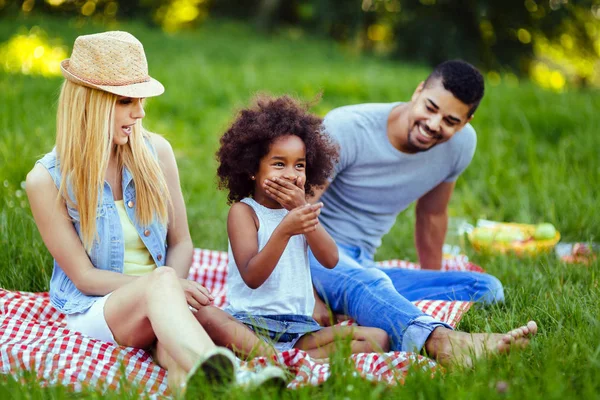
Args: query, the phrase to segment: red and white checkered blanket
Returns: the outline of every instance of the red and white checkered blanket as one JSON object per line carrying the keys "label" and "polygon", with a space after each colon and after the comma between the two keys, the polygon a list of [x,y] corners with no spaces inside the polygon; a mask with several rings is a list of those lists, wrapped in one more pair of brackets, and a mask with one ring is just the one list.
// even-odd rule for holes
{"label": "red and white checkered blanket", "polygon": [[[23,370],[34,372],[39,379],[48,384],[64,384],[79,390],[85,385],[104,390],[117,388],[123,380],[134,383],[150,397],[168,396],[166,371],[154,363],[149,353],[143,350],[118,346],[90,338],[65,328],[64,316],[50,305],[48,293],[17,292],[0,289],[0,373],[13,374]],[[367,353],[351,355],[358,373],[367,379],[395,384],[401,382],[411,364],[418,363],[426,368],[435,368],[435,362],[416,354],[401,352],[391,352],[383,354]],[[226,303],[227,253],[216,251],[196,249],[189,278],[200,282],[215,295],[215,305],[222,306]],[[317,364],[304,352],[296,349],[279,353],[279,362],[286,365],[295,376],[288,387],[293,388],[308,384],[316,385],[325,381],[330,375],[329,364]],[[455,326],[471,304],[467,302],[425,301],[415,302],[416,306],[436,318]],[[461,257],[443,261],[445,270],[483,271]],[[420,266],[405,261],[393,260],[380,263],[386,267],[416,268]],[[264,358],[260,357],[243,363],[252,368],[267,363]]]}

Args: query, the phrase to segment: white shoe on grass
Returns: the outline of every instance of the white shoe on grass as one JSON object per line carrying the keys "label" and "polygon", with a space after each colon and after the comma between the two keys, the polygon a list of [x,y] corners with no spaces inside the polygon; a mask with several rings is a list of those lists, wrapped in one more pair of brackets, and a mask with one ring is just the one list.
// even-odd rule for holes
{"label": "white shoe on grass", "polygon": [[284,370],[275,366],[268,366],[254,371],[244,368],[239,368],[236,374],[236,386],[251,390],[259,387],[281,389],[286,388],[288,381],[288,376]]}
{"label": "white shoe on grass", "polygon": [[185,385],[185,393],[193,394],[198,393],[208,385],[228,386],[234,382],[237,374],[237,361],[234,354],[228,349],[223,347],[217,347],[201,355],[196,363],[188,373]]}

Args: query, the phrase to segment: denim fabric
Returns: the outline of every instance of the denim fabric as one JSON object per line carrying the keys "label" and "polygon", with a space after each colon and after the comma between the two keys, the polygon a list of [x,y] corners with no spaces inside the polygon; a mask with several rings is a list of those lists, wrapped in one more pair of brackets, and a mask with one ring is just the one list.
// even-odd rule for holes
{"label": "denim fabric", "polygon": [[[122,273],[124,254],[123,234],[117,209],[115,207],[113,194],[109,184],[105,182],[102,190],[99,194],[100,199],[97,211],[96,226],[98,236],[88,254],[91,262],[96,268]],[[150,226],[141,226],[137,221],[135,214],[136,195],[135,186],[130,173],[127,168],[123,168],[122,180],[123,198],[127,214],[133,223],[147,249],[158,267],[163,266],[166,259],[166,227],[157,221],[153,222]],[[53,306],[66,314],[84,312],[100,297],[94,296],[87,296],[79,291],[54,259],[54,266],[50,284],[50,299]],[[60,165],[54,149],[37,162],[48,170],[58,188],[61,180]],[[79,212],[75,207],[67,206],[68,212],[77,233],[81,239]],[[75,200],[69,185],[68,192],[72,200]]]}
{"label": "denim fabric", "polygon": [[413,270],[398,268],[382,268],[376,267],[390,277],[396,290],[409,300],[414,301],[426,299],[456,301],[454,300],[479,302],[486,304],[500,303],[504,302],[504,291],[501,282],[494,276],[484,273],[461,271],[449,271]]}
{"label": "denim fabric", "polygon": [[461,301],[470,301],[490,304],[504,301],[504,293],[502,284],[496,277],[483,273],[463,271],[449,271],[415,270],[400,268],[380,267],[375,263],[373,256],[357,247],[339,244],[339,250],[355,256],[355,260],[364,268],[375,268],[385,273],[392,281],[397,292],[410,301],[416,301],[425,299],[432,300]]}
{"label": "denim fabric", "polygon": [[251,328],[255,332],[260,335],[266,335],[272,340],[278,342],[291,342],[295,341],[305,334],[317,331],[323,328],[311,317],[302,315],[260,315],[234,314],[233,317]]}
{"label": "denim fabric", "polygon": [[441,326],[452,328],[448,325],[436,320],[420,311],[411,301],[422,299],[503,301],[502,285],[495,277],[480,273],[407,270],[377,267],[373,260],[373,256],[358,247],[338,244],[340,259],[337,266],[330,270],[320,265],[311,252],[309,253],[313,283],[319,294],[334,312],[349,315],[361,325],[381,328],[387,332],[391,339],[392,351],[413,351],[422,349],[430,333],[436,328]]}

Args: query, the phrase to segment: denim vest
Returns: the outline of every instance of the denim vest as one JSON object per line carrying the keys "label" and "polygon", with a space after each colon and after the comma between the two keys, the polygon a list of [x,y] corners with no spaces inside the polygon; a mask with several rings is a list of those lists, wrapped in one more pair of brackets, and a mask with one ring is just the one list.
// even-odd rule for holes
{"label": "denim vest", "polygon": [[[92,247],[88,253],[90,260],[94,267],[104,270],[123,273],[124,263],[124,250],[123,233],[118,213],[115,205],[112,191],[108,183],[104,183],[97,211],[96,224],[98,238],[94,240]],[[122,177],[123,199],[128,217],[136,228],[141,239],[158,267],[164,266],[167,248],[166,243],[166,227],[156,220],[149,226],[141,226],[138,222],[135,215],[136,194],[135,187],[130,171],[124,167]],[[51,304],[56,308],[66,314],[85,312],[99,297],[86,295],[80,292],[54,259],[54,266],[50,284],[50,296]],[[60,165],[56,155],[56,148],[36,162],[41,164],[47,169],[58,188],[61,180]],[[67,210],[77,233],[81,239],[79,211],[67,204]],[[70,185],[68,185],[68,193],[74,201]]]}

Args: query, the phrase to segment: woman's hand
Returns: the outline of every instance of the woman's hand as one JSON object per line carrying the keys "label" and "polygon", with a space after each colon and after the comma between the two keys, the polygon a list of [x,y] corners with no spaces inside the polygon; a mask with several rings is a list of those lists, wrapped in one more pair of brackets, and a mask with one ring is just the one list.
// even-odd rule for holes
{"label": "woman's hand", "polygon": [[180,283],[185,294],[188,305],[197,310],[204,306],[211,305],[214,300],[214,296],[203,286],[197,282],[186,279],[180,278]]}
{"label": "woman's hand", "polygon": [[268,179],[263,182],[263,187],[269,196],[276,201],[282,206],[289,211],[307,204],[305,190],[304,186],[306,182],[306,176],[300,176],[294,178],[288,179],[281,177],[275,177],[271,179]]}
{"label": "woman's hand", "polygon": [[281,233],[289,237],[296,235],[309,233],[315,231],[319,223],[318,216],[320,215],[320,211],[323,206],[323,203],[312,204],[308,204],[295,208],[288,213],[276,229]]}

